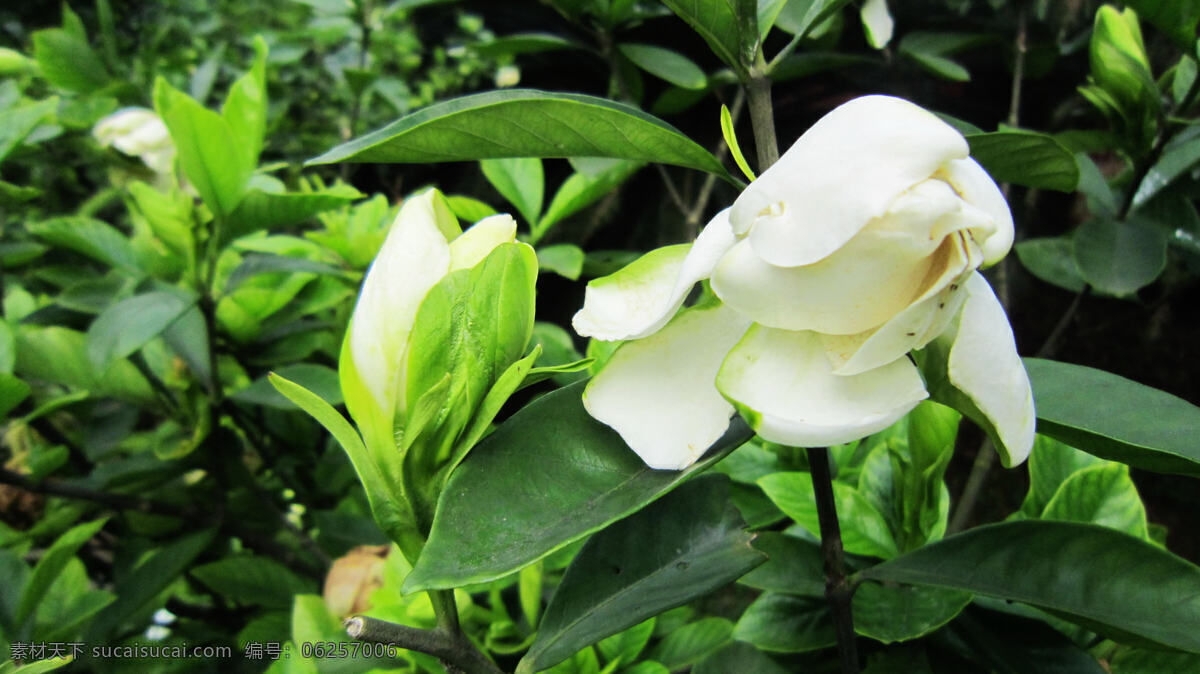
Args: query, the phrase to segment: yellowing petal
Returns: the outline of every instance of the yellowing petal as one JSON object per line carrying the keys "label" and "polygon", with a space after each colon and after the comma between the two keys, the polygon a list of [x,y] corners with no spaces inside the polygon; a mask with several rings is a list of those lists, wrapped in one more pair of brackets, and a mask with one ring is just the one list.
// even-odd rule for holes
{"label": "yellowing petal", "polygon": [[733,245],[735,240],[729,224],[727,208],[713,218],[693,244],[682,244],[653,250],[614,274],[591,281],[586,288],[584,306],[574,317],[573,326],[578,334],[606,341],[636,339],[652,334],[664,326],[678,310],[695,283],[709,277],[721,256]]}
{"label": "yellowing petal", "polygon": [[966,282],[967,295],[950,352],[947,372],[950,383],[967,395],[994,427],[1003,446],[997,447],[1006,468],[1023,462],[1031,451],[1035,435],[1035,410],[1029,379],[1017,351],[1011,329],[1003,308],[985,279],[976,272]]}
{"label": "yellowing petal", "polygon": [[661,330],[645,338],[623,344],[589,384],[584,395],[584,407],[595,418],[616,430],[624,440],[651,468],[680,470],[694,463],[727,429],[735,409],[719,394],[714,383],[722,359],[747,329],[750,323],[722,304],[683,310]]}
{"label": "yellowing petal", "polygon": [[990,219],[991,225],[972,228],[971,233],[983,251],[985,265],[993,264],[1006,255],[1014,241],[1014,225],[1009,207],[1002,193],[990,176],[973,158],[950,160],[943,167],[939,175],[949,182],[965,201],[978,209]]}
{"label": "yellowing petal", "polygon": [[[427,293],[447,272],[450,262],[450,248],[439,226],[434,200],[440,195],[432,190],[406,200],[398,213],[378,254],[367,273],[355,308],[348,338],[350,352],[361,381],[388,420],[392,419],[395,412],[404,410],[403,376],[404,352],[419,305]],[[360,413],[351,408],[350,413],[357,418]]]}
{"label": "yellowing petal", "polygon": [[883,215],[898,194],[930,176],[947,160],[966,157],[969,149],[962,135],[931,113],[907,101],[889,96],[867,96],[845,103],[818,121],[769,169],[736,199],[730,217],[734,232],[749,233],[755,252],[768,263],[787,267],[810,264],[823,259],[847,243],[874,218]]}
{"label": "yellowing petal", "polygon": [[825,446],[852,441],[886,428],[928,396],[917,370],[907,358],[901,358],[881,367],[852,376],[840,376],[833,373],[819,335],[809,331],[785,331],[754,325],[728,355],[717,376],[717,386],[762,438],[773,442],[804,447]]}

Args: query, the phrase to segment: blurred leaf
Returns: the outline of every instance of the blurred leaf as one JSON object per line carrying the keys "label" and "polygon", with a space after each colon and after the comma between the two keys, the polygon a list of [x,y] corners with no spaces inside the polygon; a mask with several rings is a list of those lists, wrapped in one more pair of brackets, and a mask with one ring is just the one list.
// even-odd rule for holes
{"label": "blurred leaf", "polygon": [[85,635],[85,640],[94,643],[112,643],[119,635],[118,630],[127,618],[141,609],[177,579],[192,562],[210,544],[215,530],[204,530],[181,537],[167,545],[153,550],[125,577],[118,579],[113,589],[118,599],[101,611],[90,624]]}
{"label": "blurred leaf", "polygon": [[484,218],[497,213],[496,209],[484,202],[474,198],[461,195],[447,195],[446,201],[457,218],[469,223],[475,223]]}
{"label": "blurred leaf", "polygon": [[1086,285],[1075,259],[1073,241],[1065,237],[1027,239],[1016,244],[1015,250],[1020,261],[1025,268],[1038,279],[1072,292],[1082,292]]}
{"label": "blurred leaf", "polygon": [[[343,401],[337,372],[331,368],[323,365],[304,363],[282,366],[275,370],[275,374],[290,380],[316,394],[331,405],[340,405]],[[249,386],[230,395],[231,399],[246,403],[266,406],[278,409],[288,410],[293,409],[292,404],[275,389],[267,375],[257,379]]]}
{"label": "blurred leaf", "polygon": [[594,203],[615,189],[644,165],[641,161],[614,160],[607,163],[603,169],[595,172],[577,171],[565,180],[553,197],[552,201],[533,231],[531,239],[535,242],[541,239],[555,224]]}
{"label": "blurred leaf", "polygon": [[1200,449],[1194,441],[1200,424],[1200,408],[1170,394],[1101,370],[1044,359],[1026,358],[1024,362],[1033,386],[1038,416],[1038,431],[1091,454],[1151,471],[1200,475]]}
{"label": "blurred leaf", "polygon": [[1197,36],[1197,26],[1200,21],[1200,6],[1190,0],[1129,0],[1125,5],[1134,9],[1140,17],[1153,25],[1165,34],[1181,49],[1189,51],[1194,49]]}
{"label": "blurred leaf", "polygon": [[476,94],[438,103],[401,119],[384,128],[341,145],[312,160],[308,164],[324,164],[348,161],[367,162],[422,163],[509,157],[544,157],[604,156],[674,164],[728,176],[721,164],[709,152],[669,125],[630,106],[589,96],[528,90],[507,90]]}
{"label": "blurred leaf", "polygon": [[734,638],[740,642],[746,642],[764,651],[793,653],[819,650],[835,645],[837,641],[828,601],[823,597],[804,597],[767,591],[752,603],[741,616],[733,633]]}
{"label": "blurred leaf", "polygon": [[48,590],[80,547],[94,536],[106,523],[107,517],[73,527],[59,537],[45,552],[34,568],[32,575],[21,591],[20,600],[15,611],[14,624],[20,624],[31,618]]}
{"label": "blurred leaf", "polygon": [[[728,501],[728,479],[723,476],[704,476],[694,479],[643,510],[600,531],[588,541],[567,570],[547,608],[536,639],[516,671],[533,673],[564,659],[580,649],[664,611],[721,588],[765,560],[765,556],[750,546],[751,535],[745,532],[741,517]],[[693,658],[665,658],[660,655],[654,658],[668,664]]]}
{"label": "blurred leaf", "polygon": [[1070,150],[1051,135],[1030,131],[1006,128],[996,132],[966,135],[972,156],[989,172],[995,181],[1013,183],[1035,188],[1071,192],[1075,191],[1080,179],[1080,172],[1074,156]]}
{"label": "blurred leaf", "polygon": [[0,371],[0,420],[5,417],[18,405],[30,395],[31,389],[29,385],[10,373]]}
{"label": "blurred leaf", "polygon": [[[610,428],[594,420],[582,407],[582,382],[543,395],[498,426],[453,473],[440,499],[428,543],[405,584],[405,590],[456,587],[500,578],[648,505],[694,474],[704,470],[749,436],[745,426],[735,419],[731,429],[692,467],[683,471],[656,471],[648,468]],[[540,485],[532,492],[517,485]]]}
{"label": "blurred leaf", "polygon": [[292,605],[294,595],[313,591],[314,587],[311,581],[300,577],[279,562],[269,558],[257,556],[230,556],[193,568],[190,573],[213,591],[231,601],[241,604],[285,608]]}
{"label": "blurred leaf", "polygon": [[557,35],[546,33],[518,33],[494,38],[489,41],[478,44],[471,45],[471,49],[482,56],[492,58],[508,55],[512,56],[530,53],[536,53],[566,49],[576,49],[581,48],[567,39]]}
{"label": "blurred leaf", "polygon": [[690,25],[704,39],[715,54],[728,65],[744,75],[754,62],[759,46],[759,35],[757,25],[757,0],[663,0],[665,4],[677,15]]}
{"label": "blurred leaf", "polygon": [[229,276],[225,283],[224,293],[228,294],[233,292],[246,280],[260,274],[283,272],[303,272],[335,276],[347,278],[347,271],[331,265],[303,258],[283,255],[259,254],[251,254],[244,257],[239,265]]}
{"label": "blurred leaf", "polygon": [[17,352],[16,373],[29,380],[43,380],[82,390],[98,396],[111,396],[141,404],[151,404],[153,394],[147,382],[130,362],[121,360],[114,363],[103,372],[97,372],[88,357],[86,336],[82,333],[59,326],[24,326],[17,332]]}
{"label": "blurred leaf", "polygon": [[815,29],[819,27],[843,8],[850,0],[789,0],[784,6],[777,17],[776,25],[783,30],[794,35],[803,35],[812,37]]}
{"label": "blurred leaf", "polygon": [[365,196],[349,185],[338,184],[315,192],[275,193],[256,189],[252,189],[246,193],[228,219],[228,230],[223,233],[225,239],[237,238],[258,230],[273,230],[301,223],[320,213],[343,206]]}
{"label": "blurred leaf", "polygon": [[687,89],[703,89],[708,81],[703,71],[691,60],[675,51],[647,44],[623,43],[617,45],[618,51],[644,71],[677,86]]}
{"label": "blurred leaf", "polygon": [[76,92],[86,94],[102,88],[109,82],[109,76],[100,58],[89,46],[85,37],[62,29],[48,29],[35,32],[32,37],[34,53],[42,75],[54,86]]}
{"label": "blurred leaf", "polygon": [[29,232],[55,246],[71,250],[118,269],[131,276],[140,277],[142,272],[137,262],[137,256],[125,235],[106,223],[92,218],[70,216],[26,224]]}
{"label": "blurred leaf", "polygon": [[266,129],[267,101],[265,65],[267,57],[267,44],[261,36],[255,36],[253,43],[255,52],[255,58],[251,69],[233,83],[221,110],[221,116],[227,123],[235,141],[235,149],[243,154],[243,164],[252,167],[257,165]]}
{"label": "blurred leaf", "polygon": [[1118,296],[1129,295],[1156,280],[1165,268],[1167,248],[1166,236],[1161,230],[1135,221],[1122,222],[1109,218],[1093,218],[1077,228],[1073,238],[1075,260],[1084,279],[1099,291]]}
{"label": "blurred leaf", "polygon": [[[7,108],[0,111],[0,162],[31,133],[40,124],[58,108],[58,100],[55,96],[43,100]],[[13,186],[15,190],[32,188],[21,188]]]}
{"label": "blurred leaf", "polygon": [[898,45],[898,52],[909,57],[925,69],[935,75],[953,81],[965,82],[970,80],[970,75],[965,68],[948,57],[954,54],[990,41],[990,37],[986,35],[958,33],[941,33],[917,31],[906,33]]}
{"label": "blurred leaf", "polygon": [[543,203],[544,183],[542,160],[535,157],[517,157],[515,158],[487,159],[480,161],[481,168],[486,178],[498,192],[514,206],[532,230],[539,219]]}
{"label": "blurred leaf", "polygon": [[578,280],[582,271],[584,260],[584,253],[579,247],[572,244],[557,244],[536,249],[539,268],[551,271],[569,280]]}
{"label": "blurred leaf", "polygon": [[153,291],[123,300],[103,310],[89,328],[87,334],[87,348],[89,359],[98,371],[104,372],[113,360],[124,358],[132,354],[152,339],[158,336],[196,302],[195,296],[188,296],[176,291]]}
{"label": "blurred leaf", "polygon": [[1121,650],[1110,661],[1111,674],[1161,674],[1167,672],[1179,672],[1200,671],[1200,655],[1175,652],[1126,648]]}
{"label": "blurred leaf", "polygon": [[1191,628],[1200,605],[1200,568],[1145,541],[1096,525],[1043,521],[1015,521],[982,526],[931,544],[855,574],[860,578],[948,588],[1028,603],[1087,627],[1122,639],[1130,634],[1167,647],[1200,651],[1200,633]]}

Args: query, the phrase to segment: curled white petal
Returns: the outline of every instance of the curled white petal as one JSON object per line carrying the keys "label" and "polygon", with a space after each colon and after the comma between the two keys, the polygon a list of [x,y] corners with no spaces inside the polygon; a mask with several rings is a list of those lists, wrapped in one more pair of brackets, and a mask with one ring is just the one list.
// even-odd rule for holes
{"label": "curled white petal", "polygon": [[348,338],[350,351],[359,377],[387,419],[406,408],[403,397],[404,353],[418,308],[429,290],[447,273],[450,262],[450,247],[439,225],[434,201],[438,194],[431,190],[406,200],[399,211],[377,256],[368,271],[355,308]]}
{"label": "curled white petal", "polygon": [[717,377],[717,387],[734,405],[760,436],[772,442],[805,447],[825,446],[854,440],[887,427],[905,414],[928,395],[914,365],[905,357],[881,367],[851,376],[834,375],[819,335],[809,331],[786,331],[755,325],[728,355]]}
{"label": "curled white petal", "polygon": [[704,451],[723,435],[735,410],[718,392],[714,382],[723,358],[747,329],[749,322],[724,305],[715,304],[683,310],[662,329],[650,336],[623,344],[588,385],[584,395],[584,407],[595,418],[616,430],[630,447],[652,468],[680,470],[694,463]]}
{"label": "curled white petal", "polygon": [[102,147],[113,146],[122,153],[142,159],[150,168],[160,173],[170,172],[175,150],[166,126],[159,116],[149,109],[136,107],[130,107],[118,111],[100,120],[93,128],[93,136]]}
{"label": "curled white petal", "polygon": [[939,173],[962,197],[966,202],[986,213],[992,223],[991,227],[978,228],[971,230],[983,252],[985,265],[993,264],[1006,255],[1012,246],[1014,237],[1014,225],[1009,207],[1003,194],[987,172],[972,158],[947,161]]}
{"label": "curled white petal", "polygon": [[574,317],[573,326],[578,334],[608,341],[640,338],[654,333],[664,326],[678,310],[695,283],[710,276],[719,259],[736,242],[729,223],[729,208],[715,215],[693,244],[682,244],[653,250],[614,274],[591,281],[586,288],[584,306]]}
{"label": "curled white petal", "polygon": [[739,234],[748,232],[756,254],[768,263],[786,267],[810,264],[825,258],[848,242],[871,220],[883,214],[900,193],[930,176],[947,160],[966,157],[969,151],[964,137],[933,114],[903,99],[885,96],[865,96],[845,103],[815,123],[777,162],[746,189],[735,202],[730,215],[733,230]]}
{"label": "curled white petal", "polygon": [[1017,465],[1027,458],[1034,442],[1036,418],[1031,387],[1027,373],[1017,352],[1012,332],[1003,308],[985,279],[979,273],[973,273],[966,282],[967,295],[949,356],[947,372],[950,383],[967,395],[994,426],[1002,446],[997,448],[1006,467]]}

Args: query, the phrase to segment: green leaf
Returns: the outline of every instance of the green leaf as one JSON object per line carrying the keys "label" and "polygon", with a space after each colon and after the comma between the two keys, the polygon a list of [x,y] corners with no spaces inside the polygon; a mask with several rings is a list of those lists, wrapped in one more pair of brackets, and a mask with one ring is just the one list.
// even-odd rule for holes
{"label": "green leaf", "polygon": [[400,119],[386,127],[336,147],[308,163],[325,164],[347,161],[368,162],[422,163],[509,157],[564,157],[583,156],[612,157],[679,165],[728,177],[723,167],[709,152],[671,126],[628,105],[584,95],[522,90],[504,90],[471,95],[438,103]]}
{"label": "green leaf", "polygon": [[749,644],[736,641],[727,645],[720,650],[709,655],[699,662],[692,670],[693,674],[728,674],[733,671],[742,674],[787,674],[788,670],[781,666],[768,656]]}
{"label": "green leaf", "polygon": [[1105,674],[1105,670],[1093,656],[1044,621],[997,610],[983,610],[973,606],[964,611],[943,633],[948,637],[947,641],[962,655],[990,671],[1002,674]]}
{"label": "green leaf", "polygon": [[0,162],[49,116],[53,114],[57,108],[58,100],[55,96],[47,99],[21,105],[10,107],[0,111]]}
{"label": "green leaf", "polygon": [[1075,260],[1084,279],[1099,291],[1118,296],[1129,295],[1155,281],[1165,268],[1167,253],[1166,235],[1160,229],[1135,221],[1122,222],[1109,218],[1093,218],[1077,228],[1073,238]]}
{"label": "green leaf", "polygon": [[33,223],[28,223],[27,228],[33,235],[55,246],[71,250],[115,268],[135,277],[139,277],[143,274],[137,262],[137,256],[125,235],[106,223],[92,218],[69,216]]}
{"label": "green leaf", "polygon": [[916,31],[905,34],[898,47],[898,52],[909,57],[919,65],[934,75],[953,81],[965,82],[970,80],[970,75],[964,67],[947,57],[987,42],[990,38],[985,35],[958,33],[941,33]]}
{"label": "green leaf", "polygon": [[17,360],[14,371],[25,379],[48,381],[81,390],[99,396],[111,396],[141,404],[150,404],[154,397],[147,382],[129,361],[116,361],[104,372],[97,372],[88,357],[86,336],[82,333],[59,326],[23,326],[17,333]]}
{"label": "green leaf", "polygon": [[285,397],[318,421],[339,443],[350,459],[358,478],[363,485],[373,514],[381,529],[404,550],[405,546],[420,549],[420,536],[416,531],[414,519],[398,487],[394,486],[376,464],[358,434],[345,418],[318,395],[279,375],[272,373],[269,378],[273,386]]}
{"label": "green leaf", "polygon": [[867,582],[860,585],[855,592],[852,603],[855,632],[886,644],[911,640],[929,634],[957,616],[971,601],[971,594],[956,590],[930,587],[885,585]]}
{"label": "green leaf", "polygon": [[1150,169],[1137,187],[1132,203],[1134,209],[1140,208],[1166,187],[1194,166],[1200,161],[1200,143],[1197,138],[1200,131],[1189,129],[1167,145],[1161,156]]}
{"label": "green leaf", "polygon": [[707,81],[704,71],[691,60],[675,51],[652,45],[632,43],[622,43],[617,45],[617,49],[627,58],[644,71],[675,85],[687,89],[702,89],[706,87]]}
{"label": "green leaf", "polygon": [[513,205],[532,229],[539,220],[543,203],[544,189],[544,173],[541,159],[534,157],[515,157],[511,158],[486,159],[479,162],[485,177],[499,193]]}
{"label": "green leaf", "polygon": [[542,247],[537,250],[537,256],[539,267],[571,280],[578,280],[582,271],[584,260],[584,253],[578,246],[571,244],[558,244]]}
{"label": "green leaf", "polygon": [[592,172],[578,171],[567,178],[559,188],[546,211],[532,232],[531,241],[535,242],[541,239],[555,224],[594,203],[614,190],[643,166],[642,161],[612,160],[607,162],[601,170]]}
{"label": "green leaf", "polygon": [[1153,25],[1169,37],[1181,50],[1190,51],[1194,49],[1197,36],[1197,26],[1200,21],[1200,6],[1191,0],[1130,0],[1122,4],[1134,9],[1140,17]]}
{"label": "green leaf", "polygon": [[265,70],[268,50],[265,40],[260,36],[255,36],[254,40],[255,58],[251,69],[233,84],[222,107],[221,116],[229,126],[236,144],[236,149],[242,153],[244,164],[253,167],[257,165],[266,129],[267,104],[266,79]]}
{"label": "green leaf", "polygon": [[560,36],[547,33],[518,33],[495,38],[489,41],[473,45],[470,48],[477,53],[488,58],[494,58],[507,55],[517,55],[567,49],[579,49],[578,45]]}
{"label": "green leaf", "polygon": [[564,575],[546,611],[535,640],[516,671],[533,673],[567,658],[576,651],[664,611],[717,590],[766,560],[764,555],[750,546],[752,536],[745,531],[740,515],[728,500],[728,477],[713,475],[694,479],[643,510],[597,533],[586,543]]}
{"label": "green leaf", "polygon": [[646,654],[646,659],[656,661],[664,665],[671,671],[685,669],[727,645],[730,641],[734,626],[731,622],[723,618],[707,617],[688,624],[670,633]]}
{"label": "green leaf", "polygon": [[156,82],[153,96],[156,111],[165,123],[177,151],[179,164],[187,178],[195,187],[206,205],[218,216],[227,216],[233,213],[245,194],[255,166],[249,159],[247,148],[240,144],[234,129],[222,115],[207,109],[160,78]]}
{"label": "green leaf", "polygon": [[216,593],[232,601],[242,604],[281,608],[291,607],[293,601],[293,595],[314,591],[312,582],[297,575],[285,566],[270,558],[255,556],[230,556],[217,561],[202,565],[190,570],[193,576]]}
{"label": "green leaf", "polygon": [[1101,370],[1044,359],[1026,358],[1025,365],[1032,383],[1036,402],[1039,432],[1100,457],[1124,463],[1134,467],[1160,472],[1200,475],[1200,450],[1195,441],[1197,431],[1200,427],[1200,408],[1172,395]]}
{"label": "green leaf", "polygon": [[[285,378],[315,393],[330,405],[340,405],[343,401],[338,375],[332,368],[322,365],[306,363],[298,363],[278,368],[275,372],[278,376]],[[255,380],[250,386],[230,395],[231,399],[241,402],[288,410],[294,409],[292,403],[278,392],[268,375]]]}
{"label": "green leaf", "polygon": [[455,216],[464,221],[474,223],[486,217],[496,214],[497,210],[486,203],[477,199],[460,195],[448,195],[444,198]]}
{"label": "green leaf", "polygon": [[860,578],[954,589],[1028,603],[1095,630],[1122,638],[1131,635],[1172,648],[1200,653],[1200,632],[1193,629],[1195,616],[1200,609],[1200,568],[1147,542],[1107,528],[1077,523],[1038,521],[1017,521],[982,526],[931,544],[855,574]]}
{"label": "green leaf", "polygon": [[634,662],[649,642],[654,632],[656,618],[650,618],[638,624],[600,641],[597,646],[606,661],[614,661],[619,659],[623,664]]}
{"label": "green leaf", "polygon": [[[888,559],[899,553],[885,517],[855,488],[840,482],[834,482],[834,492],[837,509],[841,523],[844,550],[853,554],[867,555]],[[758,483],[765,493],[781,510],[814,535],[819,535],[819,525],[811,475],[803,472],[780,472],[761,478]]]}
{"label": "green leaf", "polygon": [[215,530],[204,530],[184,536],[165,546],[155,549],[130,573],[116,583],[114,589],[117,599],[95,616],[86,633],[84,640],[94,643],[112,643],[119,635],[118,630],[126,619],[146,605],[177,579],[192,562],[211,543]]}
{"label": "green leaf", "polygon": [[762,595],[746,609],[740,618],[733,633],[735,640],[749,643],[764,651],[783,652],[805,652],[823,649],[835,645],[837,641],[828,601],[823,597],[804,597],[771,592]]}
{"label": "green leaf", "polygon": [[76,526],[61,535],[43,555],[34,569],[32,575],[21,591],[20,598],[15,614],[14,624],[19,625],[33,617],[42,599],[80,547],[94,536],[106,523],[107,517]]}
{"label": "green leaf", "polygon": [[18,405],[30,395],[31,389],[29,385],[15,376],[6,372],[0,372],[0,419],[5,417]]}
{"label": "green leaf", "polygon": [[1075,472],[1064,481],[1050,500],[1041,515],[1041,519],[1092,523],[1122,531],[1136,537],[1149,540],[1146,512],[1129,472],[1128,466],[1113,462],[1106,462]]}
{"label": "green leaf", "polygon": [[301,223],[320,213],[344,206],[365,196],[349,185],[339,184],[316,192],[280,193],[252,189],[246,193],[228,219],[228,230],[222,233],[225,240],[241,237],[257,230],[273,230]]}
{"label": "green leaf", "polygon": [[1043,281],[1072,292],[1081,292],[1087,286],[1075,258],[1073,241],[1066,237],[1048,237],[1023,240],[1015,245],[1015,250],[1022,265],[1032,274]]}
{"label": "green leaf", "polygon": [[750,572],[740,579],[739,583],[761,590],[814,597],[824,597],[825,586],[822,552],[818,543],[781,533],[768,531],[758,533],[752,545],[769,556],[766,563]]}
{"label": "green leaf", "polygon": [[32,37],[35,57],[43,77],[54,86],[79,93],[86,94],[102,88],[109,83],[110,77],[98,55],[91,49],[84,36],[77,35],[62,29],[47,29],[34,32]]}
{"label": "green leaf", "polygon": [[759,46],[759,37],[757,23],[757,0],[663,0],[667,6],[701,35],[715,54],[728,65],[744,76],[755,60]]}
{"label": "green leaf", "polygon": [[1085,468],[1102,463],[1104,460],[1065,444],[1039,433],[1035,438],[1028,465],[1030,481],[1029,490],[1021,508],[1022,513],[1032,518],[1039,518],[1047,505],[1057,492],[1062,484],[1072,475]]}
{"label": "green leaf", "polygon": [[731,429],[696,464],[684,471],[658,471],[648,468],[610,428],[593,419],[582,406],[583,381],[542,396],[504,422],[473,451],[451,476],[442,495],[425,550],[405,582],[405,592],[456,587],[498,579],[640,509],[720,459],[749,436],[747,427],[735,419]]}
{"label": "green leaf", "polygon": [[1200,671],[1200,656],[1191,654],[1153,650],[1127,649],[1121,651],[1110,660],[1111,674],[1161,674],[1167,672],[1179,672]]}
{"label": "green leaf", "polygon": [[1080,172],[1073,153],[1056,138],[1047,134],[1031,131],[1006,128],[996,132],[966,135],[972,156],[986,169],[997,182],[1007,182],[1040,189],[1048,189],[1066,192],[1074,192],[1080,180]]}
{"label": "green leaf", "polygon": [[721,108],[720,119],[721,130],[725,141],[736,164],[749,181],[755,181],[755,175],[745,158],[740,148],[730,113],[727,107],[723,104]]}
{"label": "green leaf", "polygon": [[123,300],[105,309],[90,326],[87,333],[87,349],[89,358],[96,369],[102,373],[114,360],[127,357],[160,334],[197,302],[195,296],[188,296],[176,291],[152,291]]}
{"label": "green leaf", "polygon": [[258,254],[246,255],[225,281],[224,294],[229,294],[234,292],[242,282],[260,274],[283,272],[302,272],[336,276],[347,278],[347,272],[337,267],[324,263],[303,258],[284,255]]}
{"label": "green leaf", "polygon": [[42,674],[56,670],[69,664],[73,661],[73,657],[69,656],[60,656],[29,662],[13,670],[11,674]]}

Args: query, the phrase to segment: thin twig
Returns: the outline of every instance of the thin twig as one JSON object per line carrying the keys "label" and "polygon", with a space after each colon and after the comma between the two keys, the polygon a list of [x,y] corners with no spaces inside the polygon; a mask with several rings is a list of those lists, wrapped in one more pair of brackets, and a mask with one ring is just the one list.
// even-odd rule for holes
{"label": "thin twig", "polygon": [[439,630],[427,630],[400,625],[364,616],[353,616],[344,623],[348,635],[355,640],[373,643],[392,644],[405,649],[417,651],[436,657],[449,667],[467,674],[501,674],[501,670],[460,634],[456,637]]}
{"label": "thin twig", "polygon": [[808,448],[807,452],[818,515],[825,576],[825,594],[833,616],[843,674],[856,674],[860,671],[856,646],[851,605],[854,587],[847,581],[842,542],[833,488],[828,448]]}

